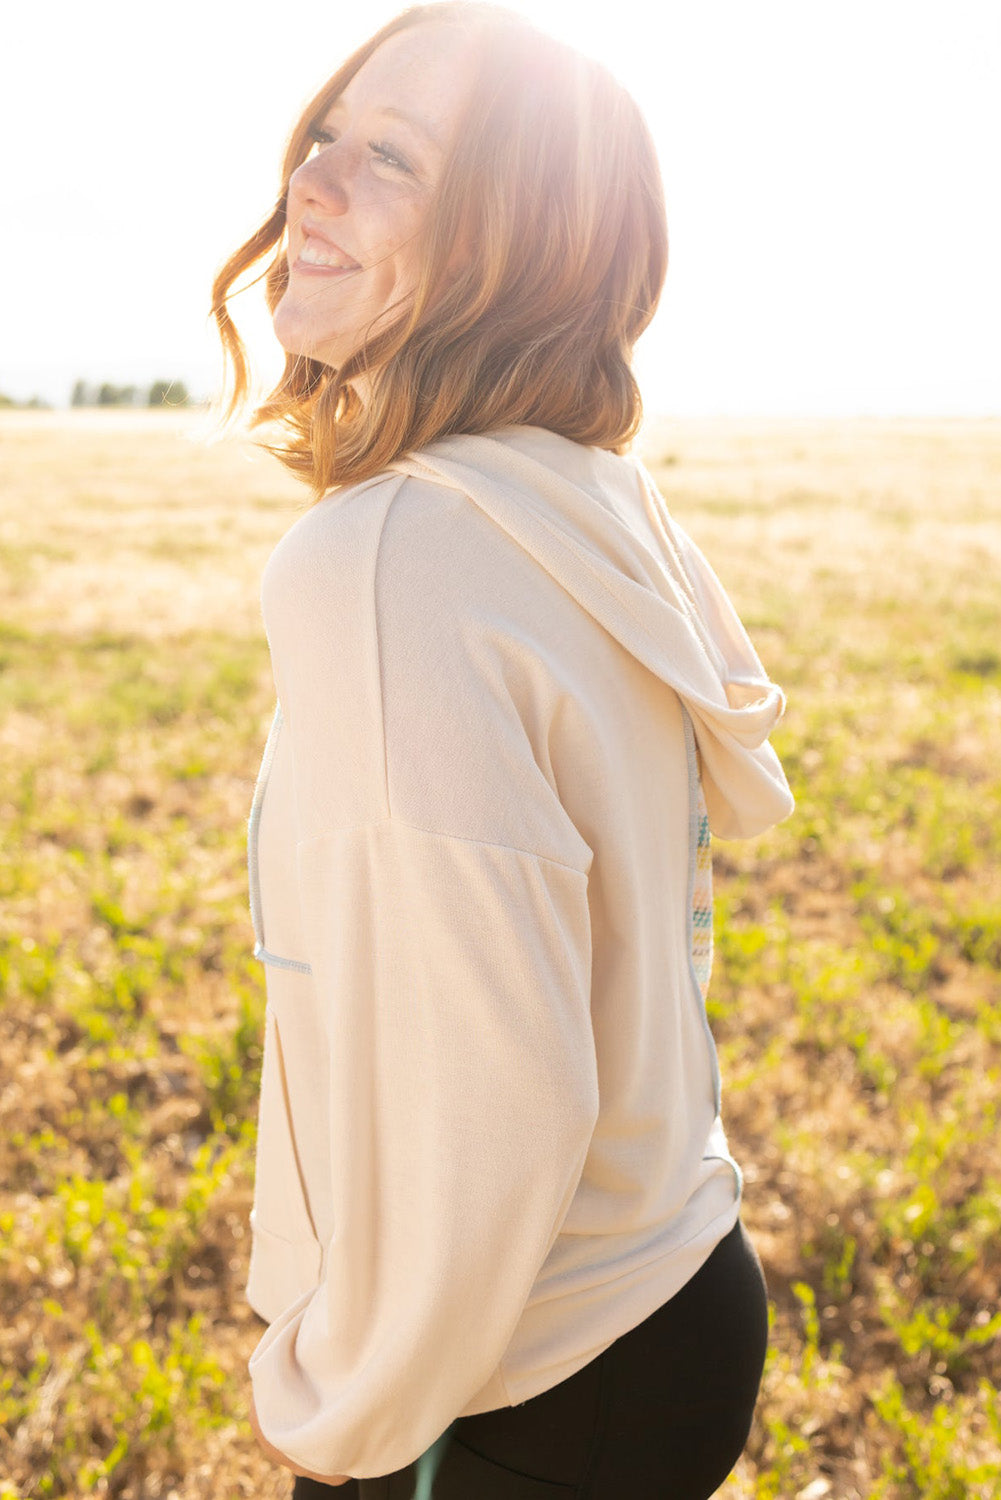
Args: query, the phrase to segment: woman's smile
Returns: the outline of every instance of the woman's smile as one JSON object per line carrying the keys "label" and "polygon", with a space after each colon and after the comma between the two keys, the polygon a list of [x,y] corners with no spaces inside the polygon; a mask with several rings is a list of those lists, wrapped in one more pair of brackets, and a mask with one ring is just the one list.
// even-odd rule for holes
{"label": "woman's smile", "polygon": [[334,243],[323,238],[307,230],[293,268],[310,272],[322,271],[333,272],[358,271],[362,268]]}

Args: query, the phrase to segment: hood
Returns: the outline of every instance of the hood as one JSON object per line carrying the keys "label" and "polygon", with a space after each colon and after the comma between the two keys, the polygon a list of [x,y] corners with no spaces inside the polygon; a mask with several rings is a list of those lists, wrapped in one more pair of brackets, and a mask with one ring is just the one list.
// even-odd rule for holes
{"label": "hood", "polygon": [[691,716],[700,756],[703,786],[712,833],[725,839],[756,835],[788,815],[795,806],[783,770],[767,738],[785,710],[783,691],[769,679],[725,591],[701,552],[674,520],[649,473],[635,456],[620,457],[604,449],[587,447],[535,426],[516,426],[481,435],[455,435],[436,440],[416,453],[400,456],[389,468],[460,490],[536,560],[607,631],[680,697]]}

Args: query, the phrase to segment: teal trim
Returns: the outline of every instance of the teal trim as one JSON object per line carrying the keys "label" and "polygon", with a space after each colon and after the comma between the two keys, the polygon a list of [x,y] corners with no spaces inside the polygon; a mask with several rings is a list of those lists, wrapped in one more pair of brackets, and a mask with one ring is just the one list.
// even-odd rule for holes
{"label": "teal trim", "polygon": [[433,1500],[433,1482],[449,1442],[453,1423],[439,1437],[416,1461],[416,1480],[411,1500]]}

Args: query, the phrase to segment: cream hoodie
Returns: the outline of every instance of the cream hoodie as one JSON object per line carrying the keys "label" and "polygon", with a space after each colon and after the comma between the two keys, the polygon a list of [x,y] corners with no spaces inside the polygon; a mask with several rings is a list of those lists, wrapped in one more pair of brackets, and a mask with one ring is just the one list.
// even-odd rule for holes
{"label": "cream hoodie", "polygon": [[522,1402],[570,1376],[681,1289],[737,1220],[741,1181],[721,1126],[718,1067],[703,1005],[712,931],[707,825],[721,837],[752,836],[790,813],[793,799],[767,737],[784,708],[719,583],[638,462],[527,426],[446,438],[312,507],[288,530],[265,568],[262,597],[278,700],[250,817],[251,908],[268,987],[248,1300],[269,1324],[249,1362],[260,1428],[277,1448],[313,1472],[371,1477],[401,1469],[424,1453],[457,1417]]}

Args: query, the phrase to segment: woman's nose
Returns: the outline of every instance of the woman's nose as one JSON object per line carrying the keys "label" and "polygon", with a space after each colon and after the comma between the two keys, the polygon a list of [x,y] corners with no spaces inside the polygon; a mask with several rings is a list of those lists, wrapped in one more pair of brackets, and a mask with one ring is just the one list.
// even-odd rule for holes
{"label": "woman's nose", "polygon": [[312,155],[294,171],[290,179],[290,191],[305,204],[312,203],[330,213],[340,214],[346,212],[349,202],[348,183],[349,179],[348,164],[335,143]]}

